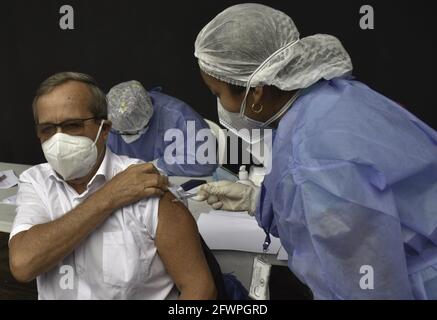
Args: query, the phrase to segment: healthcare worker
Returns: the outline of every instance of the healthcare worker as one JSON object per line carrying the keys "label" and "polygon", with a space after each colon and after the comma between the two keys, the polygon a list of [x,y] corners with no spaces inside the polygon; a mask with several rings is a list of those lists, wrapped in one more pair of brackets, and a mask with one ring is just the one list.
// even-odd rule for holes
{"label": "healthcare worker", "polygon": [[[260,226],[269,234],[279,238],[289,257],[288,266],[312,291],[315,299],[437,299],[437,132],[394,102],[351,77],[352,65],[349,55],[336,37],[320,34],[300,39],[298,30],[290,17],[281,12],[260,4],[241,4],[229,8],[218,15],[200,31],[195,44],[195,52],[205,83],[218,98],[218,112],[222,125],[235,132],[243,128],[273,128],[272,170],[265,178],[260,190],[244,184],[221,181],[202,186],[197,200],[206,200],[217,209],[255,213]],[[242,138],[250,142],[250,137],[241,134]]]}
{"label": "healthcare worker", "polygon": [[[153,162],[156,167],[168,175],[187,176],[207,176],[212,174],[216,168],[216,164],[198,163],[196,156],[196,150],[202,144],[203,140],[196,141],[196,134],[203,129],[209,129],[208,125],[201,116],[185,103],[161,92],[157,89],[147,92],[139,81],[129,81],[114,86],[107,95],[108,103],[108,118],[112,121],[113,127],[109,136],[107,144],[114,153],[140,159],[147,162]],[[175,130],[181,134],[174,137],[183,137],[183,141],[175,141],[172,137]],[[165,142],[165,135],[168,129],[170,134]],[[171,146],[177,144],[177,149]],[[167,157],[165,152],[167,147]]]}

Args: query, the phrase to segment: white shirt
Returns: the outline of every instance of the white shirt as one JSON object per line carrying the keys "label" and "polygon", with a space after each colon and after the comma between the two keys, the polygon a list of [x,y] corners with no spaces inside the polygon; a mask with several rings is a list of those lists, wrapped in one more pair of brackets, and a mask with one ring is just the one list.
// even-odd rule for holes
{"label": "white shirt", "polygon": [[[149,198],[115,211],[96,229],[67,257],[51,270],[37,277],[39,299],[176,299],[178,294],[173,281],[167,273],[159,256],[154,242],[158,220],[158,210],[159,198]],[[17,213],[10,236],[10,240],[17,233],[30,229],[32,226],[49,222],[58,219],[78,205],[115,175],[133,164],[141,163],[141,160],[116,155],[106,148],[106,154],[102,163],[96,174],[87,186],[87,190],[80,195],[71,187],[56,175],[48,163],[34,166],[21,174],[17,202]]]}

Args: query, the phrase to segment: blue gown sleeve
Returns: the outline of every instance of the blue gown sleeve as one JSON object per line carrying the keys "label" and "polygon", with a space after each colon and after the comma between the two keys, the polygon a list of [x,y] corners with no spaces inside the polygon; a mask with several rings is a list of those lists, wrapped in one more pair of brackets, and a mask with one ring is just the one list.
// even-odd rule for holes
{"label": "blue gown sleeve", "polygon": [[[172,129],[178,129],[183,133],[184,141],[184,148],[176,148],[176,159],[179,159],[178,163],[169,164],[165,160],[165,151],[168,146],[175,142],[169,141],[163,141],[160,150],[160,154],[157,160],[157,164],[160,169],[164,170],[167,174],[177,176],[189,176],[194,177],[211,176],[217,167],[215,158],[212,163],[200,163],[196,157],[196,152],[203,146],[208,146],[202,141],[197,141],[196,136],[201,129],[210,129],[206,122],[190,107],[179,100],[174,99],[170,102],[179,106],[172,106],[171,108],[163,107],[165,111],[165,117],[162,118],[160,125],[163,128]],[[194,122],[195,128],[193,131],[187,130],[187,122]],[[215,139],[211,132],[211,140],[215,147]],[[194,142],[193,148],[188,148],[188,143]],[[209,147],[205,149],[212,152]],[[192,159],[190,163],[188,159]]]}

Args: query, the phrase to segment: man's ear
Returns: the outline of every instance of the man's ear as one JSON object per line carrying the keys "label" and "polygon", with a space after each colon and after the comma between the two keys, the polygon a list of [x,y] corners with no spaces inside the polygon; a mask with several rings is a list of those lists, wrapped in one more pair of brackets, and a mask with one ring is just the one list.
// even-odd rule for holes
{"label": "man's ear", "polygon": [[253,102],[255,105],[260,104],[263,98],[264,92],[265,94],[264,86],[258,86],[254,88],[252,92],[253,98]]}
{"label": "man's ear", "polygon": [[103,136],[105,140],[106,140],[110,132],[110,130],[112,127],[112,122],[109,120],[104,120],[104,123],[102,129],[102,133],[101,133]]}

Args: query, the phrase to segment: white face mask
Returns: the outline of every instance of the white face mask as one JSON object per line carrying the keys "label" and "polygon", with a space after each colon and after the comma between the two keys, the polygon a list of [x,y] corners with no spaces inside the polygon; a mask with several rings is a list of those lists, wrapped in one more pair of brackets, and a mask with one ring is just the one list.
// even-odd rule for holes
{"label": "white face mask", "polygon": [[81,178],[87,175],[94,166],[97,160],[97,150],[96,143],[100,135],[104,122],[102,119],[95,141],[83,136],[73,136],[62,133],[57,133],[41,145],[47,162],[51,165],[52,169],[58,173],[66,181]]}
{"label": "white face mask", "polygon": [[263,123],[250,119],[240,113],[235,113],[227,111],[221,104],[219,98],[217,98],[217,104],[219,121],[224,127],[232,132],[241,138],[245,141],[249,143],[255,143],[256,141],[255,137],[252,137],[253,129],[259,129],[263,128]]}
{"label": "white face mask", "polygon": [[259,143],[265,134],[269,134],[272,132],[265,132],[264,130],[269,128],[270,124],[271,124],[278,119],[287,111],[300,95],[298,91],[278,112],[265,122],[256,121],[248,117],[244,114],[246,101],[247,93],[244,99],[239,113],[233,113],[226,110],[221,104],[220,100],[217,98],[218,115],[220,123],[226,128],[241,138],[248,143],[251,144]]}
{"label": "white face mask", "polygon": [[128,144],[132,143],[136,141],[144,134],[148,131],[148,126],[146,127],[134,134],[120,134],[123,140]]}
{"label": "white face mask", "polygon": [[[247,97],[250,91],[252,81],[260,71],[267,66],[269,62],[283,51],[289,49],[301,41],[299,39],[291,43],[290,43],[276,51],[261,64],[252,74],[249,78],[246,84],[246,90],[244,98],[241,104],[240,111],[239,113],[233,113],[225,110],[218,99],[218,114],[220,122],[222,125],[237,135],[250,144],[259,143],[263,138],[263,129],[268,128],[270,124],[279,119],[291,106],[299,96],[300,92],[298,91],[278,112],[265,122],[260,122],[250,118],[245,115],[246,103]],[[259,134],[255,131],[251,131],[258,128]]]}

